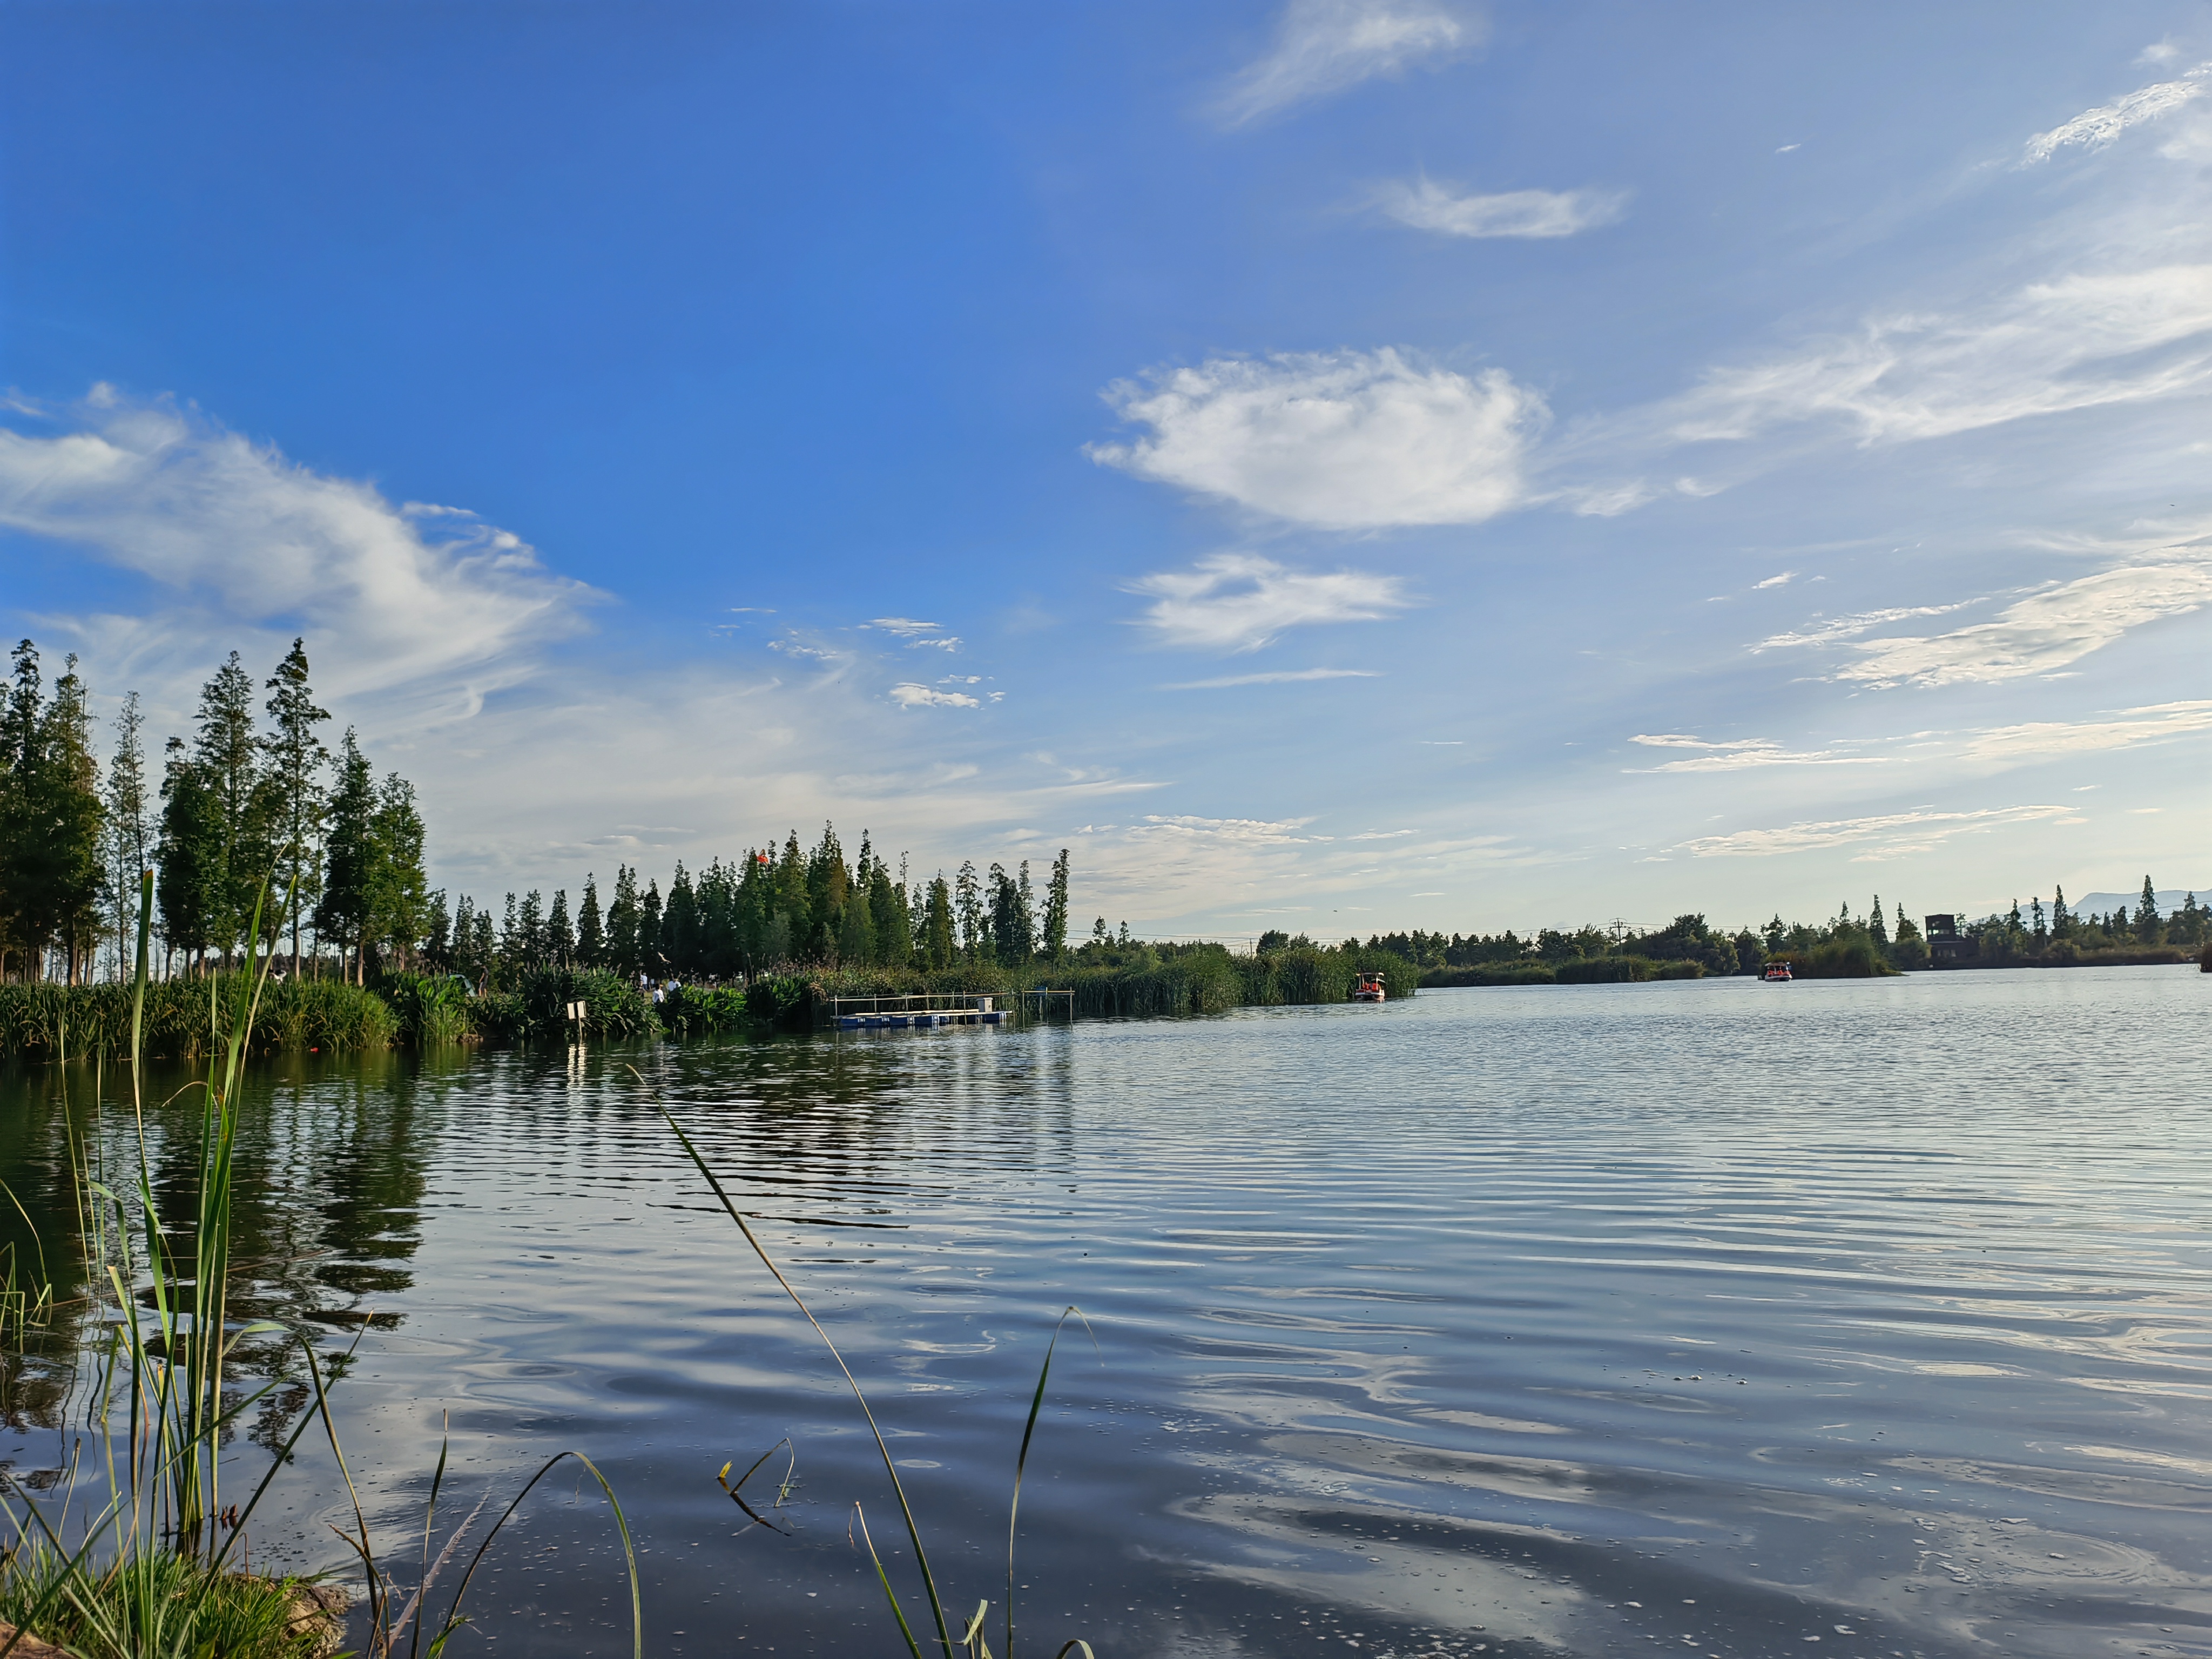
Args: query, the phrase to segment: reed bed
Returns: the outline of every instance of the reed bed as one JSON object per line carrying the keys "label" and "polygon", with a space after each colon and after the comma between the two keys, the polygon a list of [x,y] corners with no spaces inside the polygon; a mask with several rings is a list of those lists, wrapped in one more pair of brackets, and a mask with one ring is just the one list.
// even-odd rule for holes
{"label": "reed bed", "polygon": [[[294,1580],[258,1577],[244,1568],[246,1529],[274,1480],[312,1426],[321,1425],[349,1494],[355,1490],[329,1405],[326,1375],[311,1335],[231,1316],[234,1175],[245,1065],[266,1015],[267,969],[213,986],[206,1073],[168,1101],[148,1103],[139,1087],[146,1048],[152,876],[141,884],[137,968],[125,1030],[137,1169],[109,1172],[102,1138],[70,1144],[77,1212],[74,1243],[91,1297],[89,1374],[75,1404],[92,1443],[72,1455],[58,1502],[45,1503],[19,1484],[0,1486],[0,1659],[33,1639],[63,1646],[79,1659],[317,1659],[337,1647],[331,1607]],[[411,1589],[380,1560],[357,1498],[352,1532],[340,1534],[361,1560],[368,1595],[367,1659],[438,1659],[462,1623],[465,1596],[477,1565],[525,1498],[555,1467],[573,1457],[597,1480],[611,1504],[629,1565],[634,1654],[643,1659],[641,1587],[627,1522],[604,1476],[581,1453],[564,1452],[546,1462],[483,1536],[440,1620],[429,1593],[477,1520],[473,1511],[432,1555],[446,1459],[442,1453],[421,1531],[422,1562]],[[243,1345],[264,1335],[289,1335],[314,1395],[248,1493],[225,1480],[222,1455],[248,1415],[278,1384],[249,1380]],[[145,1130],[149,1115],[198,1116],[198,1135],[188,1217],[161,1212]],[[290,1012],[304,1025],[319,1005],[305,998]]]}
{"label": "reed bed", "polygon": [[0,1059],[45,1061],[63,1056],[115,1059],[129,1054],[135,1013],[141,1033],[141,1051],[145,1056],[196,1060],[219,1054],[228,1047],[240,1006],[249,1009],[248,1052],[314,1048],[327,1052],[387,1047],[399,1031],[392,1007],[373,992],[333,981],[299,980],[264,983],[259,996],[240,1003],[240,987],[254,983],[256,975],[239,972],[147,983],[140,995],[131,985],[106,984],[70,988],[52,984],[0,985]]}

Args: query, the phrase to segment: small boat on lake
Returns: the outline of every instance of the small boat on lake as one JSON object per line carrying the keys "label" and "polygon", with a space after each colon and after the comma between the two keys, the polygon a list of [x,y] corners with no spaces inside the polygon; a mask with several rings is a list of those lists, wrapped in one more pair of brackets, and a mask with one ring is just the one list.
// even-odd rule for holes
{"label": "small boat on lake", "polygon": [[1760,976],[1763,982],[1778,983],[1791,982],[1794,977],[1790,963],[1785,961],[1769,962],[1765,967]]}
{"label": "small boat on lake", "polygon": [[1363,973],[1358,975],[1356,983],[1351,994],[1351,1000],[1359,1002],[1382,1003],[1388,996],[1381,973]]}

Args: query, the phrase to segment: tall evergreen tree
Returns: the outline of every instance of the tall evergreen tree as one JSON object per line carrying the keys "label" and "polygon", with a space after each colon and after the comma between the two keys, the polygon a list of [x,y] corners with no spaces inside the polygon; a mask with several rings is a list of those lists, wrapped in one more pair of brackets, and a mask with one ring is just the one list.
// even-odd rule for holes
{"label": "tall evergreen tree", "polygon": [[577,918],[576,957],[580,965],[588,969],[602,966],[605,945],[601,911],[593,874],[587,872]]}
{"label": "tall evergreen tree", "polygon": [[520,965],[527,969],[533,969],[544,964],[547,956],[544,915],[541,893],[533,888],[524,896],[520,908],[515,954]]}
{"label": "tall evergreen tree", "polygon": [[1875,894],[1869,915],[1869,931],[1875,944],[1886,946],[1889,941],[1885,916],[1878,894]]}
{"label": "tall evergreen tree", "polygon": [[660,933],[661,956],[670,973],[690,979],[697,973],[698,919],[696,896],[690,877],[679,859],[667,897]]}
{"label": "tall evergreen tree", "polygon": [[221,906],[221,839],[217,805],[182,739],[173,738],[167,741],[159,844],[157,897],[163,933],[165,957],[176,951],[201,964],[216,940],[216,915]]}
{"label": "tall evergreen tree", "polygon": [[194,762],[214,805],[219,837],[213,912],[210,918],[216,945],[228,962],[250,923],[260,882],[270,873],[267,842],[268,799],[260,788],[259,746],[254,727],[252,682],[235,650],[202,690],[194,748]]}
{"label": "tall evergreen tree", "polygon": [[320,778],[330,757],[314,727],[331,716],[315,704],[308,681],[309,665],[302,639],[298,637],[264,688],[272,692],[264,705],[272,728],[261,738],[270,820],[268,829],[275,855],[271,876],[272,902],[284,908],[279,924],[289,927],[294,976],[300,973],[301,923],[317,899],[319,885],[325,802]]}
{"label": "tall evergreen tree", "polygon": [[116,745],[108,767],[106,803],[112,911],[117,929],[117,977],[128,975],[131,955],[131,936],[142,872],[152,867],[154,825],[149,817],[149,800],[143,739],[143,717],[137,692],[128,693],[115,720]]}
{"label": "tall evergreen tree", "polygon": [[1065,954],[1070,912],[1069,887],[1070,866],[1068,848],[1062,848],[1054,860],[1049,882],[1042,926],[1042,951],[1056,962]]}
{"label": "tall evergreen tree", "polygon": [[336,785],[329,803],[321,890],[313,917],[318,937],[338,945],[342,975],[345,975],[347,950],[353,951],[353,976],[357,981],[364,978],[363,949],[375,911],[378,854],[374,841],[378,802],[373,769],[360,748],[355,732],[349,727],[343,738]]}
{"label": "tall evergreen tree", "polygon": [[826,959],[836,945],[836,933],[853,882],[833,826],[825,821],[823,836],[809,858],[806,868],[806,906],[804,933],[795,924],[794,932],[805,939],[809,955],[817,960]]}
{"label": "tall evergreen tree", "polygon": [[446,890],[441,888],[432,892],[429,896],[423,943],[423,964],[432,971],[441,974],[452,972],[453,965],[452,918],[449,914]]}
{"label": "tall evergreen tree", "polygon": [[607,913],[607,944],[608,966],[627,977],[634,977],[642,970],[639,951],[640,908],[633,867],[618,863],[614,895]]}
{"label": "tall evergreen tree", "polygon": [[2150,877],[2147,874],[2144,878],[2136,915],[2135,927],[2138,939],[2147,946],[2160,943],[2162,932],[2157,899]]}
{"label": "tall evergreen tree", "polygon": [[43,830],[49,841],[54,887],[52,895],[55,927],[64,951],[67,983],[83,983],[101,927],[100,902],[106,886],[102,849],[103,811],[87,691],[73,655],[67,659],[65,673],[58,683],[45,732],[46,788],[42,801]]}
{"label": "tall evergreen tree", "polygon": [[422,941],[428,919],[428,888],[424,862],[426,834],[413,785],[395,772],[389,774],[379,790],[371,828],[374,854],[372,898],[372,933],[374,944],[390,950],[400,968],[408,968]]}
{"label": "tall evergreen tree", "polygon": [[950,966],[956,954],[956,927],[951,888],[940,871],[929,884],[923,910],[921,944],[926,965],[934,969]]}
{"label": "tall evergreen tree", "polygon": [[637,936],[641,970],[656,979],[661,977],[666,967],[659,948],[663,920],[663,903],[656,879],[649,879],[645,896],[639,905]]}
{"label": "tall evergreen tree", "polygon": [[961,953],[967,960],[976,960],[981,953],[986,936],[986,916],[984,896],[973,861],[963,861],[957,873],[953,887],[955,910]]}
{"label": "tall evergreen tree", "polygon": [[565,890],[556,890],[548,916],[546,926],[547,955],[551,966],[566,970],[574,963],[575,944],[570,924]]}

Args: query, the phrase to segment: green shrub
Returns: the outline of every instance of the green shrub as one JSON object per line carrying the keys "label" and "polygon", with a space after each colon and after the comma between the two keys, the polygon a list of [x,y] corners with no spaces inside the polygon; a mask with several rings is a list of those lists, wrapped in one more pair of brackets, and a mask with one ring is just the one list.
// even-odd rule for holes
{"label": "green shrub", "polygon": [[1649,981],[1656,975],[1657,965],[1649,959],[1633,954],[1573,960],[1559,964],[1554,970],[1556,982],[1565,984],[1590,984]]}
{"label": "green shrub", "polygon": [[1850,936],[1813,945],[1809,949],[1778,954],[1791,963],[1793,977],[1806,979],[1846,978],[1891,976],[1897,973],[1871,939],[1863,933],[1854,933]]}

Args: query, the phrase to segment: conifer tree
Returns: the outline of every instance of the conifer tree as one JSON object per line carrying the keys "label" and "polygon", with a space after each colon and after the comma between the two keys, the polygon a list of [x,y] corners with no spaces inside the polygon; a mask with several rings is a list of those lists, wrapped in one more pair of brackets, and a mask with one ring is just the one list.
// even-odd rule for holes
{"label": "conifer tree", "polygon": [[1042,951],[1057,963],[1065,954],[1070,911],[1069,893],[1069,849],[1061,848],[1052,866],[1042,927]]}
{"label": "conifer tree", "polygon": [[429,896],[423,944],[423,964],[434,972],[449,973],[453,966],[453,926],[449,914],[446,890],[441,888],[432,892]]}
{"label": "conifer tree", "polygon": [[655,879],[649,879],[646,894],[638,911],[637,940],[641,970],[657,979],[664,975],[665,965],[659,946],[663,924],[663,902]]}
{"label": "conifer tree", "polygon": [[[374,911],[377,858],[374,823],[378,805],[374,773],[350,726],[343,734],[336,784],[328,805],[321,889],[313,917],[318,937],[337,944],[341,976],[359,979],[366,973],[362,958]],[[347,969],[347,951],[353,952],[352,970]]]}
{"label": "conifer tree", "polygon": [[607,913],[607,950],[610,964],[616,972],[634,978],[641,969],[639,939],[640,907],[633,868],[619,862],[613,898]]}
{"label": "conifer tree", "polygon": [[698,941],[698,918],[696,896],[691,878],[679,859],[667,897],[660,931],[660,956],[670,974],[689,978],[696,972],[695,956]]}
{"label": "conifer tree", "polygon": [[973,961],[980,957],[985,937],[986,916],[982,890],[973,862],[963,860],[956,876],[953,890],[960,951],[963,959]]}
{"label": "conifer tree", "polygon": [[927,967],[939,969],[951,965],[956,950],[954,906],[951,888],[940,871],[928,885],[923,913],[922,948]]}
{"label": "conifer tree", "polygon": [[2136,915],[2135,927],[2140,943],[2148,945],[2159,944],[2161,933],[2160,920],[2156,895],[2148,874],[2143,878],[2142,888]]}
{"label": "conifer tree", "polygon": [[865,890],[856,889],[848,894],[839,923],[836,941],[837,962],[845,966],[865,966],[873,962],[875,951],[874,930],[868,896]]}
{"label": "conifer tree", "polygon": [[533,888],[521,900],[517,921],[515,953],[519,966],[526,969],[535,969],[543,963],[547,953],[542,894]]}
{"label": "conifer tree", "polygon": [[874,960],[882,964],[896,968],[908,964],[913,953],[913,929],[902,881],[895,881],[881,858],[878,856],[866,891],[874,939]]}
{"label": "conifer tree", "polygon": [[226,963],[242,941],[253,947],[260,941],[243,941],[262,880],[268,873],[266,836],[269,802],[260,786],[259,747],[253,720],[253,684],[234,650],[202,690],[194,748],[194,763],[213,805],[219,842],[209,922]]}
{"label": "conifer tree", "polygon": [[566,970],[574,963],[575,942],[571,930],[565,890],[556,890],[546,922],[547,952],[551,966]]}
{"label": "conifer tree", "polygon": [[1886,947],[1889,940],[1885,918],[1878,893],[1874,897],[1869,915],[1869,928],[1871,937],[1875,943]]}
{"label": "conifer tree", "polygon": [[180,951],[190,960],[204,964],[206,951],[214,944],[214,918],[220,904],[220,836],[216,805],[181,738],[167,740],[157,862],[157,896],[164,940],[164,956]]}
{"label": "conifer tree", "polygon": [[101,808],[83,685],[71,657],[50,702],[46,696],[37,647],[24,639],[12,653],[13,683],[0,714],[0,969],[12,953],[20,953],[28,979],[45,978],[46,951],[58,941],[64,947],[64,978],[75,983],[83,952],[96,934],[98,899],[102,888]]}
{"label": "conifer tree", "polygon": [[395,772],[389,774],[379,791],[372,823],[373,873],[371,909],[374,942],[391,948],[400,968],[408,967],[422,936],[428,915],[428,888],[424,866],[425,829],[417,807],[414,786]]}
{"label": "conifer tree", "polygon": [[276,854],[271,878],[272,899],[286,909],[279,922],[289,926],[294,976],[300,971],[301,921],[319,895],[325,803],[320,777],[331,757],[314,731],[331,714],[315,705],[308,680],[309,665],[302,639],[298,638],[264,687],[272,693],[264,707],[273,725],[261,740],[271,812],[270,836]]}
{"label": "conifer tree", "polygon": [[605,946],[600,906],[593,875],[588,872],[577,916],[576,957],[580,966],[595,969],[602,965]]}
{"label": "conifer tree", "polygon": [[100,931],[100,902],[105,888],[105,865],[101,849],[103,812],[86,689],[71,655],[57,685],[42,734],[44,787],[36,795],[38,833],[45,838],[53,929],[64,948],[67,983],[82,983],[88,957]]}
{"label": "conifer tree", "polygon": [[826,821],[823,837],[808,860],[806,869],[806,908],[804,929],[794,921],[794,935],[805,940],[808,954],[815,960],[825,959],[833,950],[852,883],[834,827]]}
{"label": "conifer tree", "polygon": [[149,818],[149,802],[143,739],[143,718],[137,692],[128,693],[115,721],[116,746],[110,762],[106,800],[112,909],[117,929],[117,978],[127,975],[131,953],[130,940],[142,872],[152,868],[154,825]]}

